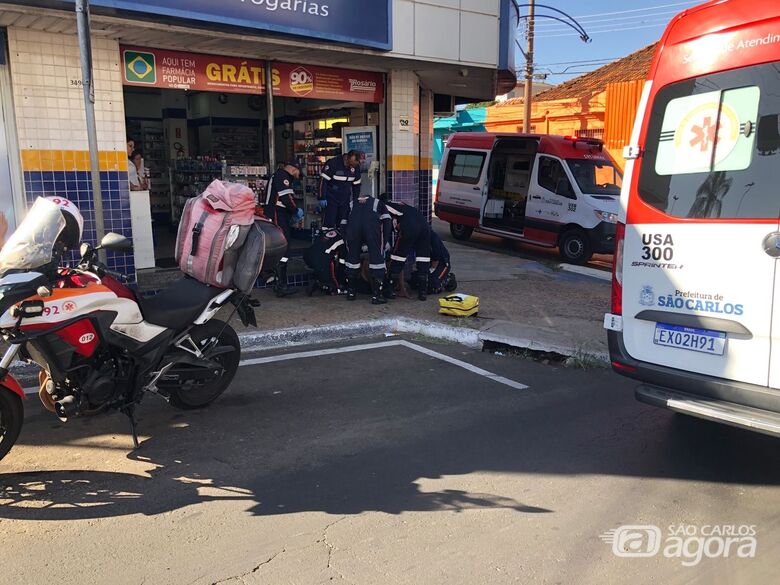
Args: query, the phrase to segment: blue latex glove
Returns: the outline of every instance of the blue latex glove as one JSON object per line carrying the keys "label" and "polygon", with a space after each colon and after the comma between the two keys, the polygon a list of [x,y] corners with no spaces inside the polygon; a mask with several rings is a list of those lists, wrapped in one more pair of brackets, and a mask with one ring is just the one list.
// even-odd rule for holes
{"label": "blue latex glove", "polygon": [[325,209],[327,206],[327,200],[323,199],[318,201],[318,204],[321,209]]}
{"label": "blue latex glove", "polygon": [[296,222],[300,222],[304,217],[304,211],[301,207],[296,210],[295,218]]}

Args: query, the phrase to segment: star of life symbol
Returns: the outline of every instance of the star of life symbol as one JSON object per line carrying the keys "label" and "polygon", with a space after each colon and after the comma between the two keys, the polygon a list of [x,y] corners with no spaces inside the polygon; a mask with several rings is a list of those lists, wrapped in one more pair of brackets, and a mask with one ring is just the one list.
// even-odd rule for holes
{"label": "star of life symbol", "polygon": [[700,143],[700,151],[703,152],[709,151],[712,143],[716,140],[716,126],[711,116],[705,116],[701,125],[694,125],[690,128],[694,136],[690,141],[690,146],[693,147]]}
{"label": "star of life symbol", "polygon": [[727,103],[709,102],[694,108],[682,118],[675,131],[675,146],[680,160],[686,160],[685,166],[708,168],[712,162],[716,165],[725,160],[734,149],[738,141],[740,125],[738,117],[734,111]]}

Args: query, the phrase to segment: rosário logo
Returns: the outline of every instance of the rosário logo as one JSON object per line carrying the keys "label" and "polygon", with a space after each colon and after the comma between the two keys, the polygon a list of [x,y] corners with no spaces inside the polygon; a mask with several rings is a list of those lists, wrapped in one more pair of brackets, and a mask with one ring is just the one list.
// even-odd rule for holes
{"label": "ros\u00e1rio logo", "polygon": [[152,53],[124,50],[124,73],[126,81],[131,83],[156,84],[156,72],[155,55]]}
{"label": "ros\u00e1rio logo", "polygon": [[314,88],[314,80],[313,75],[310,71],[303,67],[298,67],[290,72],[290,89],[296,94],[300,96],[305,96],[312,92]]}

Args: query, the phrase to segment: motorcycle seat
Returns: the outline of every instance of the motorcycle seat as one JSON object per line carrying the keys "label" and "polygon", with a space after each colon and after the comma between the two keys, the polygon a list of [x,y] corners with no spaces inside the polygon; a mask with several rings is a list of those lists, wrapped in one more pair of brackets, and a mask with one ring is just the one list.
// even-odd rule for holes
{"label": "motorcycle seat", "polygon": [[183,329],[194,321],[206,308],[209,302],[223,290],[202,283],[192,278],[185,276],[157,294],[150,297],[139,297],[139,304],[143,317],[148,323],[176,330]]}

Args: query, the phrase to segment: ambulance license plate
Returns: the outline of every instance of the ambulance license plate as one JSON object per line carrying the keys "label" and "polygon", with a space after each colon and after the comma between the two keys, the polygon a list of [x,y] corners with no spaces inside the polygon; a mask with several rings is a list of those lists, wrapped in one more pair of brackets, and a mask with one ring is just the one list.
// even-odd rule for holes
{"label": "ambulance license plate", "polygon": [[718,355],[723,355],[725,349],[726,333],[722,332],[658,323],[655,328],[654,343],[658,345],[677,348]]}

